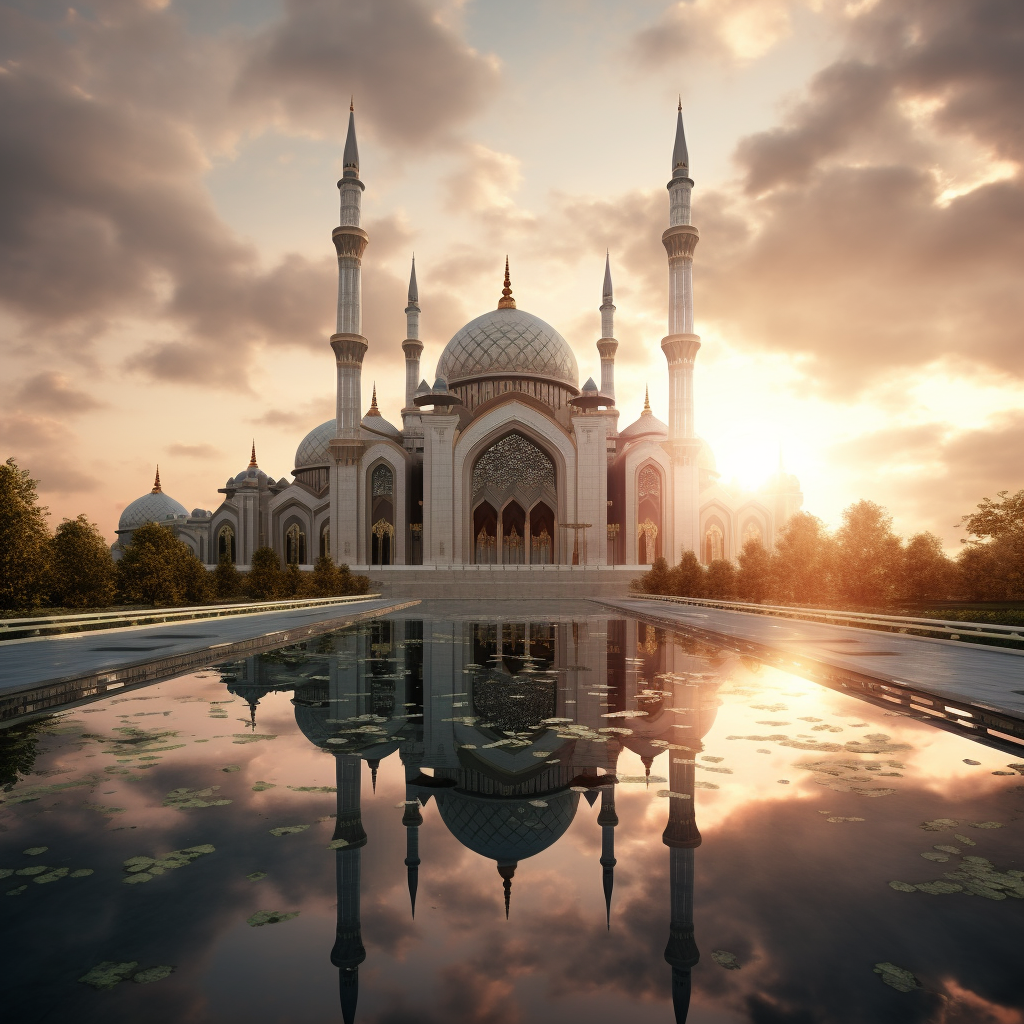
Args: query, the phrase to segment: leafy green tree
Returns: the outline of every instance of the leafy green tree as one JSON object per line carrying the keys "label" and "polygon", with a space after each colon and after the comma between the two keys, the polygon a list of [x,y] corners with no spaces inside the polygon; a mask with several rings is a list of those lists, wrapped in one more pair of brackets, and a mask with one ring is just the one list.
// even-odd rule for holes
{"label": "leafy green tree", "polygon": [[814,604],[828,601],[835,557],[835,547],[821,520],[806,512],[797,512],[786,523],[780,532],[772,562],[772,597],[782,603]]}
{"label": "leafy green tree", "polygon": [[746,542],[738,558],[740,568],[736,576],[736,592],[743,600],[759,603],[765,600],[772,592],[772,571],[771,558],[758,539],[752,538]]}
{"label": "leafy green tree", "polygon": [[330,555],[325,553],[318,558],[311,573],[308,585],[310,596],[321,598],[333,596],[337,593],[337,589],[339,585],[338,572]]}
{"label": "leafy green tree", "polygon": [[665,558],[658,556],[648,571],[632,582],[630,586],[643,593],[660,594],[672,594],[672,572]]}
{"label": "leafy green tree", "polygon": [[63,607],[101,607],[112,603],[116,593],[116,566],[105,539],[101,534],[96,524],[91,523],[85,515],[79,515],[75,520],[65,519],[58,527],[51,541],[50,572],[50,601],[55,605]]}
{"label": "leafy green tree", "polygon": [[39,603],[46,598],[50,538],[46,523],[47,509],[38,505],[37,482],[31,478],[28,471],[19,468],[14,458],[8,458],[0,468],[0,609],[26,608]]}
{"label": "leafy green tree", "polygon": [[1024,488],[1008,498],[1009,491],[1004,490],[997,493],[998,501],[986,497],[978,504],[976,512],[963,516],[960,524],[969,534],[979,538],[996,538],[1019,531],[1024,531]]}
{"label": "leafy green tree", "polygon": [[284,587],[278,554],[272,548],[265,546],[254,550],[250,569],[245,580],[245,590],[248,596],[256,600],[274,600]]}
{"label": "leafy green tree", "polygon": [[224,554],[221,558],[212,575],[212,586],[216,598],[223,600],[234,598],[241,594],[243,585],[243,578],[228,554]]}
{"label": "leafy green tree", "polygon": [[859,607],[891,604],[899,595],[900,575],[903,557],[901,540],[892,532],[892,518],[885,509],[873,502],[862,500],[848,507],[843,513],[843,524],[837,533],[836,570],[836,595],[845,603]]}
{"label": "leafy green tree", "polygon": [[670,592],[677,596],[684,597],[703,597],[706,589],[706,572],[693,551],[687,551],[682,553],[679,564],[671,571]]}
{"label": "leafy green tree", "polygon": [[735,596],[737,571],[732,562],[727,559],[715,559],[708,565],[706,579],[706,597],[723,600],[731,599]]}
{"label": "leafy green tree", "polygon": [[900,583],[900,591],[903,599],[916,603],[947,599],[951,597],[956,587],[956,567],[944,552],[941,541],[936,535],[926,532],[917,534],[908,541],[903,551],[902,577]]}
{"label": "leafy green tree", "polygon": [[962,517],[961,525],[977,540],[968,540],[958,559],[958,579],[962,593],[972,600],[1019,600],[1024,598],[1024,489],[1011,496],[1006,490],[997,493],[998,501],[985,497],[979,504],[975,513]]}
{"label": "leafy green tree", "polygon": [[298,599],[307,595],[309,591],[309,585],[307,581],[307,573],[302,572],[297,564],[291,563],[281,575],[281,596],[290,599]]}
{"label": "leafy green tree", "polygon": [[170,529],[157,523],[148,523],[135,529],[127,549],[117,565],[118,591],[125,602],[161,605],[177,605],[187,603],[199,603],[209,599],[211,588],[208,572],[186,543],[176,538]]}

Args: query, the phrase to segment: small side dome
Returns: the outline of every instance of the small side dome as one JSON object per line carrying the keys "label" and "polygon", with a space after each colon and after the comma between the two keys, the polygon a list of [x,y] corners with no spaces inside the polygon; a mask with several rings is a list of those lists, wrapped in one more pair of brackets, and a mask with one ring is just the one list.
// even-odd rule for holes
{"label": "small side dome", "polygon": [[645,403],[640,418],[619,432],[619,437],[634,440],[649,436],[654,437],[668,437],[669,429],[667,425],[654,416],[649,403],[649,392],[645,390]]}
{"label": "small side dome", "polygon": [[188,512],[185,507],[163,492],[158,468],[152,491],[130,503],[121,514],[117,532],[130,531],[147,523],[163,523],[188,519]]}
{"label": "small side dome", "polygon": [[590,393],[597,394],[599,389],[591,376],[583,386],[582,391],[586,393]]}
{"label": "small side dome", "polygon": [[392,439],[401,439],[402,435],[401,431],[383,417],[377,406],[376,391],[374,384],[371,406],[361,421],[361,427],[372,434],[383,436]]}
{"label": "small side dome", "polygon": [[439,375],[436,379],[432,391],[435,393],[448,393],[449,389],[448,388],[447,382],[444,377]]}

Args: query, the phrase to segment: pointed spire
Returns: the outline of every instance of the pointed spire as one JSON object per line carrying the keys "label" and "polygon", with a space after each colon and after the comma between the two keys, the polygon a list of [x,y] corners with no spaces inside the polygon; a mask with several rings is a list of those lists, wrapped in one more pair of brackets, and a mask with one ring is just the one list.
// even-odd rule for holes
{"label": "pointed spire", "polygon": [[652,411],[649,400],[649,387],[645,384],[645,397],[644,406],[642,412],[645,414],[652,414]]}
{"label": "pointed spire", "polygon": [[681,97],[680,97],[677,116],[676,133],[672,161],[672,178],[686,178],[690,177],[687,146],[681,109]]}
{"label": "pointed spire", "polygon": [[502,297],[499,301],[498,306],[499,309],[516,308],[516,303],[512,296],[508,256],[506,256],[505,272],[504,277],[504,285],[502,291]]}
{"label": "pointed spire", "polygon": [[253,438],[252,444],[251,455],[249,466],[249,468],[253,468],[257,467],[257,462],[255,448],[255,443]]}
{"label": "pointed spire", "polygon": [[154,482],[151,493],[162,493],[162,489],[159,472],[159,467],[157,464]]}
{"label": "pointed spire", "polygon": [[371,770],[371,782],[373,791],[375,794],[376,788],[377,775],[380,761],[379,759],[368,759],[367,762]]}
{"label": "pointed spire", "polygon": [[350,114],[347,134],[343,157],[343,177],[359,178],[359,158],[354,119],[354,96],[350,106]]}
{"label": "pointed spire", "polygon": [[503,863],[499,862],[497,866],[499,874],[503,880],[505,912],[506,920],[509,920],[510,904],[510,899],[512,882],[517,864],[517,861]]}
{"label": "pointed spire", "polygon": [[378,410],[377,401],[375,381],[373,383],[372,392],[371,409]]}
{"label": "pointed spire", "polygon": [[412,257],[408,296],[408,302],[410,306],[418,304],[418,289],[416,276],[415,259],[414,253]]}
{"label": "pointed spire", "polygon": [[603,305],[610,305],[613,301],[613,291],[611,274],[610,269],[610,253],[606,249],[606,265],[602,293]]}

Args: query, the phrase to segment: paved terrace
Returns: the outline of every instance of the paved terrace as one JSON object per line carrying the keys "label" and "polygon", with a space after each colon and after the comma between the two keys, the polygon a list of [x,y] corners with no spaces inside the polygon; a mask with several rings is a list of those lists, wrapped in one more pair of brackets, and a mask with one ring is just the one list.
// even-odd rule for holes
{"label": "paved terrace", "polygon": [[958,731],[977,736],[981,733],[1010,742],[1017,751],[1024,742],[1024,651],[791,619],[692,605],[678,604],[634,598],[598,598],[597,603],[668,628],[681,627],[713,643],[760,658],[780,668],[880,702],[902,706],[909,714],[936,719]]}
{"label": "paved terrace", "polygon": [[362,601],[177,622],[0,642],[0,721],[6,722],[102,697],[117,689],[147,684],[232,657],[246,656],[407,608],[419,602],[374,598]]}

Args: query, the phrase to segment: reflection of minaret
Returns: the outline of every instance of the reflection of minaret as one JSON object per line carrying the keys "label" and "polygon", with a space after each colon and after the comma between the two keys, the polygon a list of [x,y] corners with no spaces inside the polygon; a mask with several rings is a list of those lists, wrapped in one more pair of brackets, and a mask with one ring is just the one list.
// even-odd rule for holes
{"label": "reflection of minaret", "polygon": [[601,791],[601,809],[598,816],[598,823],[602,830],[602,849],[600,861],[603,871],[603,885],[606,907],[606,924],[610,931],[610,907],[614,880],[613,876],[616,859],[614,855],[614,828],[619,824],[615,808],[614,786],[604,786]]}
{"label": "reflection of minaret", "polygon": [[518,861],[514,860],[499,860],[497,864],[498,871],[503,880],[504,900],[506,920],[509,920],[510,906],[510,901],[512,882]]}
{"label": "reflection of minaret", "polygon": [[406,864],[412,917],[415,918],[415,907],[418,884],[418,870],[420,862],[418,841],[419,837],[419,829],[423,821],[418,800],[414,797],[409,776],[417,777],[418,771],[407,768],[406,801],[402,822],[406,828],[407,844]]}
{"label": "reflection of minaret", "polygon": [[684,1024],[688,1013],[691,987],[691,969],[699,962],[699,952],[694,939],[693,914],[694,850],[702,842],[695,820],[694,794],[695,770],[693,763],[685,764],[670,750],[670,814],[662,839],[670,849],[670,890],[671,912],[670,934],[664,957],[672,968],[672,995],[676,1024]]}
{"label": "reflection of minaret", "polygon": [[347,842],[336,853],[337,911],[336,939],[331,955],[331,961],[339,970],[340,1002],[344,1024],[354,1024],[358,995],[358,965],[364,961],[366,955],[361,938],[360,911],[360,885],[361,847],[366,844],[367,837],[362,825],[360,804],[361,760],[350,755],[338,755],[336,761],[337,799],[337,821],[333,839]]}

